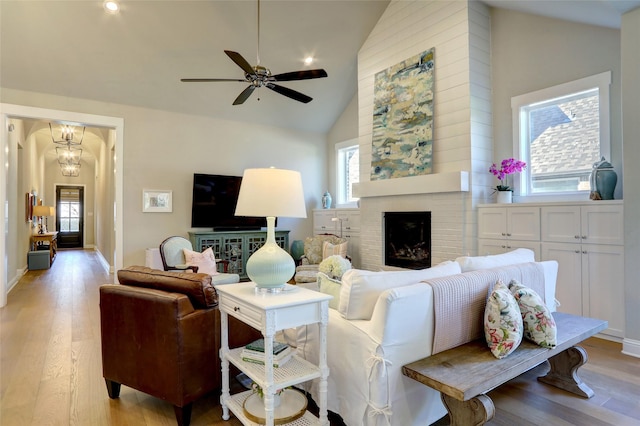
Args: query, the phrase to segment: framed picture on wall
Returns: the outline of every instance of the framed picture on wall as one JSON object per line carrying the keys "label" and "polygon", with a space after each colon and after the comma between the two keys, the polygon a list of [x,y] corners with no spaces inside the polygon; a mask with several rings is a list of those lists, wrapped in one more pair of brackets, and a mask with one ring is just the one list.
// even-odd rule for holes
{"label": "framed picture on wall", "polygon": [[25,203],[25,218],[26,222],[32,222],[33,218],[33,208],[35,201],[35,196],[32,194],[28,192],[27,194],[26,192]]}
{"label": "framed picture on wall", "polygon": [[172,212],[172,190],[157,190],[143,189],[143,212]]}

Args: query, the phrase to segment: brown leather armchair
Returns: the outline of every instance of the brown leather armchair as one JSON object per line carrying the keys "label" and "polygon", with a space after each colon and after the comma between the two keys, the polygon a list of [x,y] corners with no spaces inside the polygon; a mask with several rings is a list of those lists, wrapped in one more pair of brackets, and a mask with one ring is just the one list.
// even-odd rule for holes
{"label": "brown leather armchair", "polygon": [[[100,306],[103,373],[110,399],[118,398],[122,384],[164,400],[173,405],[178,425],[190,425],[192,401],[221,387],[221,376],[219,355],[220,343],[220,315],[217,305],[217,295],[211,284],[211,277],[206,274],[161,271],[139,266],[134,266],[118,271],[119,284],[105,284],[100,287]],[[229,322],[230,347],[243,345],[261,337],[260,332],[230,317]]]}

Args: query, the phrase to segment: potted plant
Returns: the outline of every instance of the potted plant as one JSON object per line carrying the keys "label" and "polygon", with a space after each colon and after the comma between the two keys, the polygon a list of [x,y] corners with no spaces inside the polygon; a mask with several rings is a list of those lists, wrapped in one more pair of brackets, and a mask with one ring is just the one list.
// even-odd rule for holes
{"label": "potted plant", "polygon": [[507,176],[511,174],[522,172],[526,166],[525,162],[512,158],[508,158],[501,161],[500,169],[494,162],[488,171],[500,180],[500,184],[495,187],[495,193],[497,193],[497,203],[512,203],[512,189],[506,182]]}
{"label": "potted plant", "polygon": [[[259,396],[261,400],[264,400],[264,392],[262,388],[256,383],[252,381],[251,387],[252,391]],[[284,389],[280,389],[276,390],[273,396],[274,398],[274,405],[273,403],[274,408],[278,407],[280,405],[281,399],[280,400],[281,395],[285,390],[287,388],[282,388]]]}

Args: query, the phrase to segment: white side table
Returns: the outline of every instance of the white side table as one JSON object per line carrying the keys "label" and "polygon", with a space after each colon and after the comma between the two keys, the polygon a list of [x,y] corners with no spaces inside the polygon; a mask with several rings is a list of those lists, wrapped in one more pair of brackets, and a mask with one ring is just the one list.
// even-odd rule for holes
{"label": "white side table", "polygon": [[[229,361],[248,376],[264,390],[265,417],[267,426],[274,426],[274,394],[276,390],[320,377],[319,390],[319,419],[307,411],[300,419],[289,424],[294,425],[318,424],[322,426],[328,426],[327,407],[327,379],[329,374],[326,351],[327,340],[326,331],[328,319],[328,302],[332,296],[287,284],[285,291],[275,294],[256,294],[254,282],[215,286],[219,296],[219,307],[221,315],[221,345],[220,354],[222,374],[222,390],[221,401],[224,421],[229,419],[229,409],[245,425],[255,425],[244,415],[243,404],[246,398],[252,394],[251,390],[230,396],[229,373]],[[319,365],[313,364],[295,355],[292,359],[280,368],[273,368],[273,339],[277,331],[319,322],[320,330],[320,344]],[[267,358],[264,366],[242,361],[241,356],[242,347],[229,349],[228,344],[228,315],[232,315],[241,321],[261,331],[265,340],[265,354]]]}

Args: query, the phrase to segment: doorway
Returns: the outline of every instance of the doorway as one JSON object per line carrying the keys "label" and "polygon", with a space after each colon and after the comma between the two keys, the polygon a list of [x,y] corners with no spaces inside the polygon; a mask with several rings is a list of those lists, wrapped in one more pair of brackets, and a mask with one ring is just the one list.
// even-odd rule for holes
{"label": "doorway", "polygon": [[58,232],[57,244],[58,248],[82,248],[84,245],[84,236],[83,232],[84,226],[84,188],[80,186],[56,186],[56,229]]}

